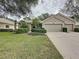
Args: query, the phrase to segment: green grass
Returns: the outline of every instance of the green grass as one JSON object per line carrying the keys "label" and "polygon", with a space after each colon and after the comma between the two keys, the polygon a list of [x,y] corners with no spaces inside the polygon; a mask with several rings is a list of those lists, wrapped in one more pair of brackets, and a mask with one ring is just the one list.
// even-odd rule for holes
{"label": "green grass", "polygon": [[63,59],[63,58],[60,54],[56,49],[52,43],[48,40],[47,36],[43,35],[34,36],[25,34],[17,34],[2,32],[0,32],[0,59]]}

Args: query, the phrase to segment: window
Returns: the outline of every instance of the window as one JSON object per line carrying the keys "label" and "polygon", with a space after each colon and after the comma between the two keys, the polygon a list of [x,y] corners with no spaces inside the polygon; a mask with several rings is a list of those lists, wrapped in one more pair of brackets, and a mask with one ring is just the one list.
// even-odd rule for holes
{"label": "window", "polygon": [[6,28],[9,28],[9,25],[6,25]]}

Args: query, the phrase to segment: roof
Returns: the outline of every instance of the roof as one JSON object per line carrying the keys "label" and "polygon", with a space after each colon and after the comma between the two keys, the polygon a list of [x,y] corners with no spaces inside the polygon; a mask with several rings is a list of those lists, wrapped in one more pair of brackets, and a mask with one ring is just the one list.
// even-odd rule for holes
{"label": "roof", "polygon": [[4,18],[7,20],[15,22],[14,21],[16,20],[8,19],[10,18]]}
{"label": "roof", "polygon": [[51,20],[51,18],[56,19],[62,22],[65,22],[55,17],[55,15],[51,15],[51,16],[44,20],[43,22],[47,21],[48,19]]}
{"label": "roof", "polygon": [[[64,15],[60,13],[59,13],[55,15],[52,15],[43,21],[44,22],[48,20],[48,19],[52,17],[56,19],[61,21],[61,22],[69,24],[66,22],[71,21],[73,23],[75,23],[75,21],[71,18]],[[69,21],[66,21],[67,20]]]}
{"label": "roof", "polygon": [[14,21],[10,19],[4,18],[0,18],[0,23],[9,24],[13,25],[14,23]]}
{"label": "roof", "polygon": [[71,18],[60,13],[59,13],[55,15],[59,15],[73,22],[74,22],[76,21]]}

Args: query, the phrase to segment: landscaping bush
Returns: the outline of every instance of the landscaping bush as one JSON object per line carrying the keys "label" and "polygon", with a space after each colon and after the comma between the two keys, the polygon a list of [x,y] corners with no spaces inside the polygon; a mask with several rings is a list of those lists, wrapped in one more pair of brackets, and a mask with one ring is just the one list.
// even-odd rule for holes
{"label": "landscaping bush", "polygon": [[0,32],[13,32],[15,30],[11,29],[0,29]]}
{"label": "landscaping bush", "polygon": [[23,33],[27,33],[29,31],[28,28],[19,28],[21,29],[17,29],[16,32],[15,30],[16,34]]}
{"label": "landscaping bush", "polygon": [[38,26],[34,26],[32,23],[32,28],[36,28],[37,27],[38,28],[42,28],[42,23],[39,23]]}
{"label": "landscaping bush", "polygon": [[34,28],[30,31],[35,32],[44,33],[48,32],[43,28]]}
{"label": "landscaping bush", "polygon": [[62,28],[63,33],[64,32],[67,32],[67,28]]}
{"label": "landscaping bush", "polygon": [[42,28],[42,23],[39,23],[39,28]]}
{"label": "landscaping bush", "polygon": [[74,32],[79,32],[79,28],[74,28]]}

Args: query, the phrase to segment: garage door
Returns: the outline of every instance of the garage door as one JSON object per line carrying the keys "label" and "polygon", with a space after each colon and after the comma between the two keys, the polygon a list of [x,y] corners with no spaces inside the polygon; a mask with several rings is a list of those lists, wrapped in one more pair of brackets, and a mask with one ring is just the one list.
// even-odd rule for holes
{"label": "garage door", "polygon": [[66,24],[65,26],[67,27],[68,31],[72,31],[73,29],[73,25],[71,24]]}
{"label": "garage door", "polygon": [[62,25],[60,24],[45,24],[43,27],[49,32],[57,32],[61,31],[62,27]]}

